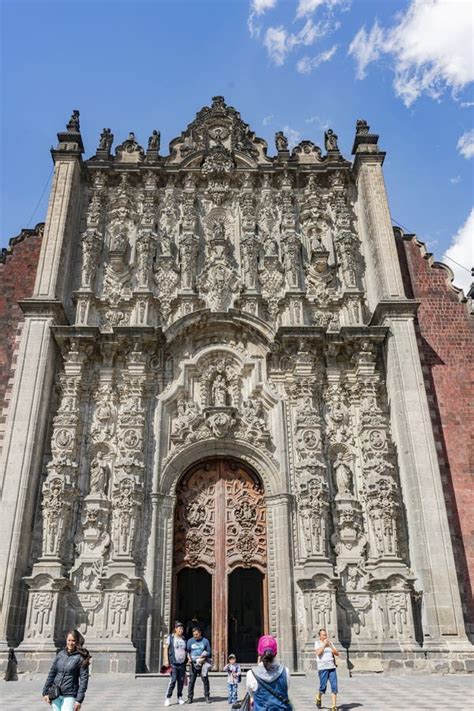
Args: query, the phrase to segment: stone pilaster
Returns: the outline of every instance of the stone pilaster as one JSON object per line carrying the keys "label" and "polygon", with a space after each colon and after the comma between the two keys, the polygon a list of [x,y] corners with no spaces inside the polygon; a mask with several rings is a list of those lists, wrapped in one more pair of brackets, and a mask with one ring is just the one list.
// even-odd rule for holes
{"label": "stone pilaster", "polygon": [[424,638],[424,649],[437,649],[444,644],[456,645],[465,641],[465,636],[460,599],[439,468],[416,340],[413,315],[416,304],[405,299],[400,267],[398,261],[382,171],[384,155],[377,147],[378,136],[370,133],[366,121],[358,121],[353,151],[355,155],[354,169],[358,192],[357,210],[360,223],[360,232],[369,266],[367,277],[367,292],[369,307],[373,311],[372,324],[388,326],[390,330],[385,353],[391,424],[397,446],[401,486],[407,511],[410,563],[415,578],[414,587],[423,591],[422,607]]}
{"label": "stone pilaster", "polygon": [[28,563],[33,517],[40,482],[42,451],[55,366],[55,348],[50,331],[51,325],[67,322],[61,303],[65,297],[65,288],[70,275],[73,239],[77,228],[78,209],[81,198],[80,184],[82,143],[79,127],[78,111],[74,113],[66,131],[58,134],[58,148],[52,151],[55,168],[33,298],[24,304],[25,318],[18,361],[6,429],[3,461],[0,476],[4,486],[1,512],[0,573],[0,597],[2,608],[0,623],[0,640],[17,642],[21,639],[25,597],[24,589],[20,582],[21,576],[25,574]]}

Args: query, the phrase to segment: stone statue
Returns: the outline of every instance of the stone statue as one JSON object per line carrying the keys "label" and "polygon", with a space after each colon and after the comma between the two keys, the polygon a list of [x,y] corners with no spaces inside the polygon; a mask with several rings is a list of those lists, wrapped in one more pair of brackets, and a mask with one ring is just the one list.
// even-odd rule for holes
{"label": "stone statue", "polygon": [[337,142],[339,137],[334,133],[332,129],[328,129],[325,133],[325,149],[328,151],[337,151],[339,150]]}
{"label": "stone statue", "polygon": [[100,136],[99,143],[99,147],[98,145],[99,150],[103,150],[110,151],[113,141],[114,136],[113,135],[110,128],[104,128]]}
{"label": "stone statue", "polygon": [[212,385],[212,397],[214,406],[219,407],[225,407],[227,403],[227,385],[225,380],[222,375],[218,374],[215,379]]}
{"label": "stone statue", "polygon": [[94,459],[92,460],[90,468],[90,494],[104,494],[105,490],[107,486],[108,472],[107,464],[104,460],[103,452],[99,451]]}
{"label": "stone statue", "polygon": [[344,462],[342,453],[339,452],[334,462],[333,468],[335,473],[336,484],[337,490],[339,495],[352,495],[352,473],[349,466]]}
{"label": "stone statue", "polygon": [[214,223],[213,230],[213,240],[219,241],[225,239],[225,227],[223,222],[219,220]]}
{"label": "stone statue", "polygon": [[153,130],[152,134],[149,138],[148,143],[148,150],[154,150],[159,151],[160,147],[160,140],[161,136],[159,131],[155,129],[156,130]]}
{"label": "stone statue", "polygon": [[68,132],[79,132],[80,130],[80,125],[79,118],[80,114],[79,110],[73,110],[71,117],[66,127]]}
{"label": "stone statue", "polygon": [[275,133],[275,145],[278,152],[284,151],[288,151],[288,140],[281,130]]}

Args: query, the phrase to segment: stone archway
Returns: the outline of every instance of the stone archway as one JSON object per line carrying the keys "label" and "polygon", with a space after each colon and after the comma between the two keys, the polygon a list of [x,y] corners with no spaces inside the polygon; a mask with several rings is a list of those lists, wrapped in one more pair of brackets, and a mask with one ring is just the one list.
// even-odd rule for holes
{"label": "stone archway", "polygon": [[[191,467],[184,475],[177,486],[174,522],[173,571],[174,600],[182,609],[175,608],[174,612],[179,616],[189,616],[191,612],[210,633],[215,667],[222,669],[227,660],[231,614],[233,629],[240,628],[240,633],[234,633],[233,639],[246,635],[246,649],[252,649],[252,640],[268,629],[267,576],[267,537],[266,508],[263,488],[260,480],[251,469],[234,460],[216,458],[204,461]],[[255,571],[253,576],[260,588],[254,593],[260,607],[244,618],[244,606],[249,607],[249,601],[239,600],[239,586],[234,583],[232,587],[233,610],[229,611],[229,580],[243,577],[238,571]],[[185,570],[206,571],[211,577],[210,600],[206,601],[203,597],[188,597],[182,587],[183,574]],[[242,661],[250,662],[254,660],[255,651],[253,657]],[[199,599],[200,610],[193,601]]]}

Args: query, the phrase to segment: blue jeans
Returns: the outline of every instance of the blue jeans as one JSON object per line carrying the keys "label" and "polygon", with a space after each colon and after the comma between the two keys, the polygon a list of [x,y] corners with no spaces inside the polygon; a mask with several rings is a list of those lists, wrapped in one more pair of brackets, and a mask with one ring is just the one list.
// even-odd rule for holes
{"label": "blue jeans", "polygon": [[318,672],[319,676],[319,692],[323,694],[326,692],[327,684],[329,679],[331,687],[331,692],[336,695],[338,692],[337,673],[335,668],[327,670],[321,670]]}
{"label": "blue jeans", "polygon": [[227,684],[228,696],[228,703],[231,704],[237,702],[238,698],[238,684],[236,683],[229,683]]}
{"label": "blue jeans", "polygon": [[74,711],[75,698],[71,696],[71,697],[67,696],[67,697],[60,696],[52,702],[51,708],[55,711]]}

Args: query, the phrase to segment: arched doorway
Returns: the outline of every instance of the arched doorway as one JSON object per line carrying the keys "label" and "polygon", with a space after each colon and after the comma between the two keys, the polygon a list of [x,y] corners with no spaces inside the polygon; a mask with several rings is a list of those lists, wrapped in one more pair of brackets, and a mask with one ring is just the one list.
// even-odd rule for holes
{"label": "arched doorway", "polygon": [[204,628],[210,632],[214,666],[220,669],[226,664],[228,652],[233,651],[239,654],[241,662],[255,662],[257,638],[267,630],[266,525],[266,512],[263,488],[255,473],[234,460],[212,459],[193,466],[178,483],[174,527],[174,614],[186,617],[183,621],[190,629],[192,617],[196,617]]}

